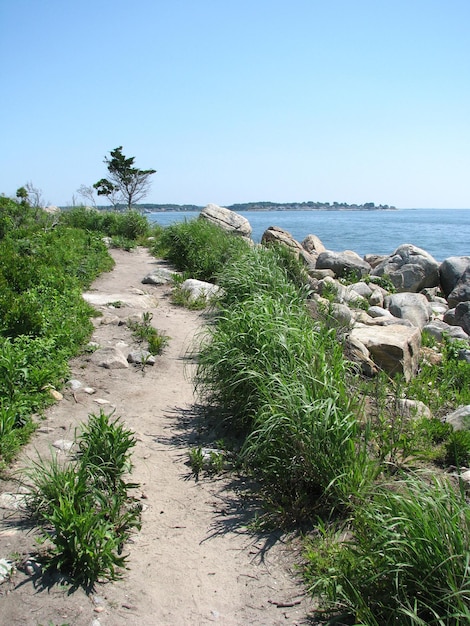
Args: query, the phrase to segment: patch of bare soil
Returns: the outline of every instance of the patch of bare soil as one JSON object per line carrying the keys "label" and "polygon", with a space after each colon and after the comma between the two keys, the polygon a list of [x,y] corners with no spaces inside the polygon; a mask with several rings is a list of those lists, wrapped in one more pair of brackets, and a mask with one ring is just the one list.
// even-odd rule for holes
{"label": "patch of bare soil", "polygon": [[[279,533],[255,535],[246,528],[257,512],[256,500],[243,478],[228,472],[214,477],[202,476],[196,481],[188,462],[188,450],[207,442],[191,380],[191,363],[186,354],[205,321],[204,314],[176,307],[169,302],[170,287],[142,285],[142,278],[162,262],[154,259],[142,248],[130,253],[114,249],[115,269],[96,280],[90,291],[104,317],[96,319],[93,339],[103,347],[120,345],[126,353],[136,345],[126,324],[119,325],[108,317],[116,316],[123,321],[143,309],[153,314],[152,324],[170,337],[168,346],[153,366],[130,365],[127,369],[106,369],[95,364],[90,354],[81,356],[71,362],[72,378],[96,390],[93,395],[68,389],[63,398],[48,410],[33,440],[12,469],[12,478],[0,483],[0,493],[17,493],[19,485],[14,472],[29,464],[37,455],[68,454],[52,446],[59,440],[73,440],[76,428],[87,420],[90,413],[114,410],[135,433],[137,442],[133,455],[133,481],[140,483],[138,494],[143,505],[142,528],[126,547],[129,568],[120,581],[98,584],[93,593],[87,595],[82,589],[72,590],[70,585],[19,569],[0,588],[0,624],[28,626],[68,624],[72,626],[237,625],[308,624],[311,604],[299,580],[296,565],[300,557],[295,540]],[[35,533],[24,522],[24,515],[16,509],[12,498],[2,497],[0,512],[0,558],[26,558],[36,550]]]}

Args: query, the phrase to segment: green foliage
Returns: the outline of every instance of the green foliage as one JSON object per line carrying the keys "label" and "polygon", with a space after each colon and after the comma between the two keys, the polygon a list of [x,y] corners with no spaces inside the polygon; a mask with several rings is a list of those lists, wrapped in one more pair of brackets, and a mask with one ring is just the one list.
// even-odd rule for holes
{"label": "green foliage", "polygon": [[153,355],[161,354],[168,343],[169,337],[157,329],[152,326],[153,313],[149,312],[144,312],[142,322],[131,322],[129,326],[133,333],[134,338],[140,342],[147,342],[149,352]]}
{"label": "green foliage", "polygon": [[126,158],[122,153],[122,146],[110,151],[111,158],[105,157],[104,161],[107,167],[109,175],[109,179],[103,178],[93,185],[96,190],[98,195],[106,196],[116,208],[122,202],[126,204],[128,211],[136,203],[147,195],[150,187],[150,176],[156,173],[156,170],[150,169],[144,170],[134,167],[135,157]]}
{"label": "green foliage", "polygon": [[453,626],[467,624],[470,618],[470,510],[463,494],[456,490],[446,481],[411,475],[392,485],[379,487],[370,501],[363,502],[355,510],[351,526],[348,530],[349,539],[340,541],[340,537],[323,533],[323,539],[310,545],[307,555],[307,577],[311,586],[311,591],[321,595],[329,608],[346,610],[355,617],[354,623],[370,626],[388,626],[392,624],[415,625],[434,624]]}
{"label": "green foliage", "polygon": [[[56,223],[53,229],[44,210],[35,212],[26,204],[22,205],[1,197],[0,205],[8,207],[3,216],[11,217],[16,228],[11,227],[0,241],[0,407],[0,455],[2,462],[9,462],[18,449],[32,432],[31,414],[39,411],[52,400],[45,390],[46,385],[60,386],[68,373],[68,362],[81,348],[92,332],[90,318],[94,311],[82,298],[82,292],[101,271],[110,269],[113,263],[104,245],[97,236],[83,230]],[[23,219],[15,221],[19,215]]]}
{"label": "green foliage", "polygon": [[131,210],[123,213],[119,213],[114,211],[99,211],[82,207],[77,207],[61,213],[61,223],[84,230],[99,233],[104,236],[108,236],[120,240],[133,242],[138,239],[147,236],[151,230],[146,217],[137,211]]}
{"label": "green foliage", "polygon": [[353,413],[354,404],[346,386],[348,374],[341,347],[332,332],[319,329],[308,313],[305,302],[306,291],[297,287],[291,280],[277,248],[253,248],[225,267],[219,276],[219,283],[223,289],[215,326],[210,327],[199,352],[195,387],[205,400],[217,405],[224,425],[245,437],[242,456],[247,465],[261,481],[271,501],[297,517],[309,514],[318,499],[328,499],[335,506],[344,506],[350,497],[361,492],[376,474],[376,467],[368,459],[365,446],[358,442],[358,428]]}
{"label": "green foliage", "polygon": [[91,590],[99,578],[105,577],[111,579],[119,577],[121,568],[125,566],[126,556],[122,555],[123,544],[129,537],[133,529],[140,528],[140,509],[135,499],[129,496],[127,490],[138,485],[125,482],[124,477],[131,469],[130,451],[136,441],[131,431],[125,428],[120,419],[114,419],[101,411],[99,415],[92,415],[76,440],[78,451],[76,459],[61,465],[55,456],[48,463],[41,458],[27,471],[27,476],[32,484],[27,502],[30,514],[37,523],[42,541],[49,545],[45,560],[46,568],[59,570],[72,578],[74,583]]}
{"label": "green foliage", "polygon": [[231,263],[249,247],[248,243],[240,237],[231,234],[214,224],[202,219],[194,219],[171,225],[165,229],[161,237],[154,248],[154,253],[158,254],[164,251],[164,255],[179,271],[185,271],[194,278],[209,281],[215,280],[223,267],[227,264]]}

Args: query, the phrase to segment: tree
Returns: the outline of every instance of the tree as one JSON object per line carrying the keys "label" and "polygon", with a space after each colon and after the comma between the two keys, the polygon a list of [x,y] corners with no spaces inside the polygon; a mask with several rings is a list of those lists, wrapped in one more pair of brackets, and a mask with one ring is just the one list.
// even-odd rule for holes
{"label": "tree", "polygon": [[109,174],[109,178],[103,178],[93,185],[96,190],[98,195],[106,196],[116,209],[119,204],[125,204],[128,210],[136,203],[148,194],[150,187],[150,176],[156,173],[156,170],[150,169],[144,170],[134,167],[134,163],[135,157],[126,158],[122,153],[122,146],[110,151],[111,158],[105,157],[104,162],[107,166]]}
{"label": "tree", "polygon": [[[82,184],[77,191],[78,194],[88,201],[90,205],[94,208],[96,208],[96,201],[94,195],[94,191],[95,191],[93,186],[89,186]],[[74,202],[73,205],[75,204]]]}

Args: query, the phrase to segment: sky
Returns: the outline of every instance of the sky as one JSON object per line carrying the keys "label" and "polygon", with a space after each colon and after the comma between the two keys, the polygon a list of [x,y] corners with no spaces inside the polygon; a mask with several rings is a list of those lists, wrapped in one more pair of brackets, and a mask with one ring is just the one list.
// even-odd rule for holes
{"label": "sky", "polygon": [[0,193],[11,196],[28,181],[41,190],[44,203],[62,206],[81,203],[78,187],[91,185],[108,174],[103,159],[119,145],[140,169],[157,169],[146,202],[224,206],[251,201],[296,202],[306,201],[389,204],[401,208],[470,208],[470,0],[52,0],[0,0]]}

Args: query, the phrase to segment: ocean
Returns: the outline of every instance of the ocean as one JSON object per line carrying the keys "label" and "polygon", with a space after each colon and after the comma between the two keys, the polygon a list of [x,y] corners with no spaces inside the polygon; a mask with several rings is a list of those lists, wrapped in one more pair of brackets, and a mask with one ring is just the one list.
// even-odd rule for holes
{"label": "ocean", "polygon": [[[335,251],[352,250],[361,256],[371,253],[385,255],[390,254],[400,245],[406,243],[412,244],[426,251],[440,262],[451,256],[470,255],[470,209],[398,209],[400,210],[354,211],[245,211],[239,213],[249,220],[253,230],[252,237],[255,242],[259,242],[264,231],[271,226],[277,226],[290,232],[293,237],[300,242],[309,234],[317,235],[321,240],[327,249]],[[147,215],[150,222],[166,226],[172,223],[196,218],[200,212],[169,212],[153,212]]]}

